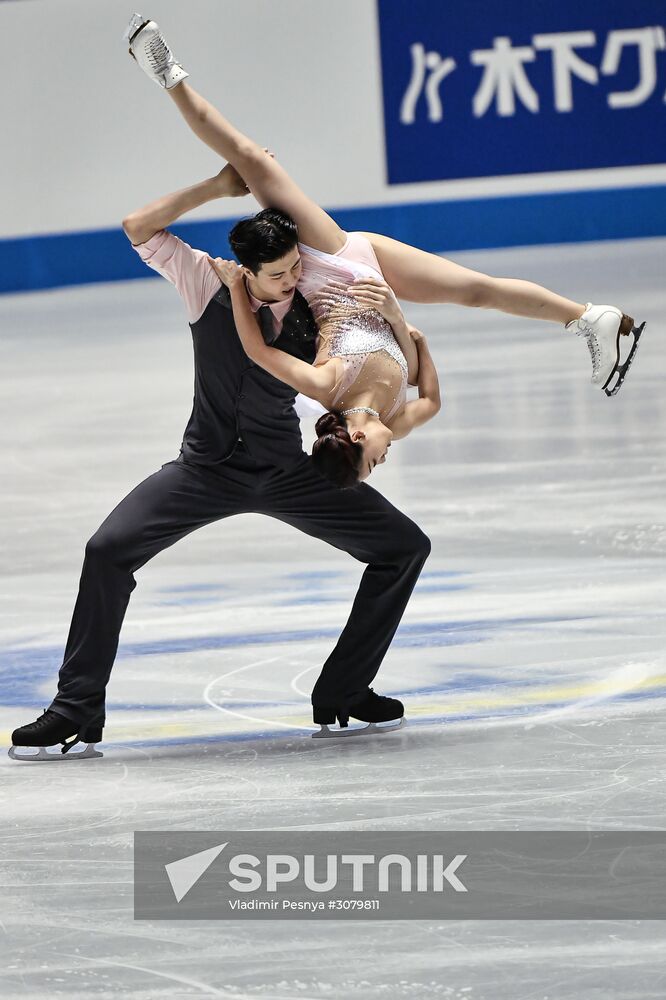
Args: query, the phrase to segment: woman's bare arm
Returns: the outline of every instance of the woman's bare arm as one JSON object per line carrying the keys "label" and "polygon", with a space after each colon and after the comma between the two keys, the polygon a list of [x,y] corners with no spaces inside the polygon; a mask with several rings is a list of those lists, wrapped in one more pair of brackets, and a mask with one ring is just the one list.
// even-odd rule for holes
{"label": "woman's bare arm", "polygon": [[407,363],[408,369],[407,380],[409,385],[414,386],[419,385],[419,355],[414,340],[411,335],[411,331],[416,329],[406,321],[401,309],[400,314],[393,319],[389,320],[391,326],[395,337],[401,349]]}
{"label": "woman's bare arm", "polygon": [[412,328],[410,334],[417,347],[419,358],[419,399],[411,402],[407,403],[403,411],[390,425],[394,440],[406,437],[412,430],[433,418],[439,411],[441,407],[441,401],[438,374],[425,338],[421,332]]}
{"label": "woman's bare arm", "polygon": [[299,392],[326,405],[330,393],[335,383],[335,366],[331,362],[315,367],[265,343],[259,325],[250,305],[241,268],[235,262],[209,258],[211,264],[221,280],[229,288],[235,324],[245,352],[252,361]]}
{"label": "woman's bare arm", "polygon": [[235,167],[262,206],[282,210],[293,218],[298,228],[300,241],[325,252],[336,253],[345,244],[346,235],[327,213],[303,193],[283,167],[265,153],[264,149],[237,129],[208,101],[196,92],[187,82],[183,82],[167,91],[191,130],[206,144]]}

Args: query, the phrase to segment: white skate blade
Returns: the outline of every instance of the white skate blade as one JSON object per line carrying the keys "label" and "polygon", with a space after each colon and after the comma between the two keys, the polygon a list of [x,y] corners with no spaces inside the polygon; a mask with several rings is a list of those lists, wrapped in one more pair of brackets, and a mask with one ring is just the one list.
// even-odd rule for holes
{"label": "white skate blade", "polygon": [[369,723],[366,725],[357,727],[333,728],[325,724],[320,724],[320,731],[311,734],[313,739],[336,739],[370,735],[371,736],[382,735],[387,733],[394,732],[404,727],[406,721],[404,715],[400,720],[389,722],[391,723]]}
{"label": "white skate blade", "polygon": [[130,44],[134,37],[144,26],[150,23],[150,18],[146,18],[142,15],[138,13],[134,13],[123,35],[123,39]]}
{"label": "white skate blade", "polygon": [[616,394],[622,386],[625,377],[634,359],[638,346],[641,335],[647,323],[643,322],[638,328],[634,326],[631,332],[633,339],[630,349],[622,361],[621,356],[621,348],[628,337],[618,335],[618,352],[616,364],[608,379],[603,386],[604,393],[609,397]]}
{"label": "white skate blade", "polygon": [[28,762],[60,761],[90,759],[103,757],[103,753],[95,749],[95,743],[88,743],[82,751],[70,750],[64,755],[59,748],[56,752],[51,752],[45,747],[23,747],[13,746],[9,749],[8,756],[14,760]]}

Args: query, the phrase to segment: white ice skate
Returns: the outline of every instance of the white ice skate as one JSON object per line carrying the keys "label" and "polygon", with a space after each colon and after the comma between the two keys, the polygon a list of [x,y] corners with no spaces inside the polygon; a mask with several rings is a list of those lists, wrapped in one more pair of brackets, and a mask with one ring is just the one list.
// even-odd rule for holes
{"label": "white ice skate", "polygon": [[128,41],[130,53],[147,76],[161,87],[169,90],[190,76],[176,60],[156,22],[135,13],[132,17],[123,37]]}
{"label": "white ice skate", "polygon": [[[617,393],[633,360],[645,323],[637,328],[632,318],[622,313],[618,308],[608,305],[594,305],[587,302],[585,311],[581,317],[567,324],[565,329],[570,329],[578,335],[586,338],[593,365],[592,384],[600,388],[610,397]],[[623,351],[623,337],[630,334],[632,338],[627,343],[627,350]]]}

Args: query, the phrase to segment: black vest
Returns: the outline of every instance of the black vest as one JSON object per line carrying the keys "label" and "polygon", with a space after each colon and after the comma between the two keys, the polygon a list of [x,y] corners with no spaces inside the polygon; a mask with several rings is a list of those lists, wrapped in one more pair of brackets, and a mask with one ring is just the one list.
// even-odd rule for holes
{"label": "black vest", "polygon": [[[185,431],[180,453],[186,460],[197,464],[212,465],[228,460],[242,438],[250,457],[284,469],[292,465],[304,455],[299,420],[294,408],[295,390],[253,363],[244,352],[233,318],[228,289],[223,285],[209,303],[200,319],[191,324],[194,348],[195,376],[193,410]],[[291,310],[285,317],[280,335],[275,339],[272,316],[268,307],[262,307],[257,314],[265,342],[310,364],[315,360],[317,328],[310,309],[302,295],[296,290]]]}

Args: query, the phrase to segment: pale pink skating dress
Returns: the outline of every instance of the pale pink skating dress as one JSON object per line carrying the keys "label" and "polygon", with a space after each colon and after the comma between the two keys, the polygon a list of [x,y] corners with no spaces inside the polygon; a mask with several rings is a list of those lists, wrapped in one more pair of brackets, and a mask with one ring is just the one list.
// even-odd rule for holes
{"label": "pale pink skating dress", "polygon": [[359,390],[370,385],[385,387],[384,401],[379,413],[383,423],[388,424],[405,404],[407,384],[407,362],[390,325],[376,310],[360,307],[352,296],[342,291],[332,291],[333,305],[318,302],[318,295],[331,280],[349,287],[357,277],[383,278],[375,252],[367,237],[359,233],[348,233],[345,245],[335,254],[329,254],[299,243],[303,269],[298,288],[310,305],[319,328],[318,350],[314,364],[318,366],[333,358],[339,359],[337,380],[327,404],[329,408],[342,410],[354,404],[348,397],[358,397]]}

